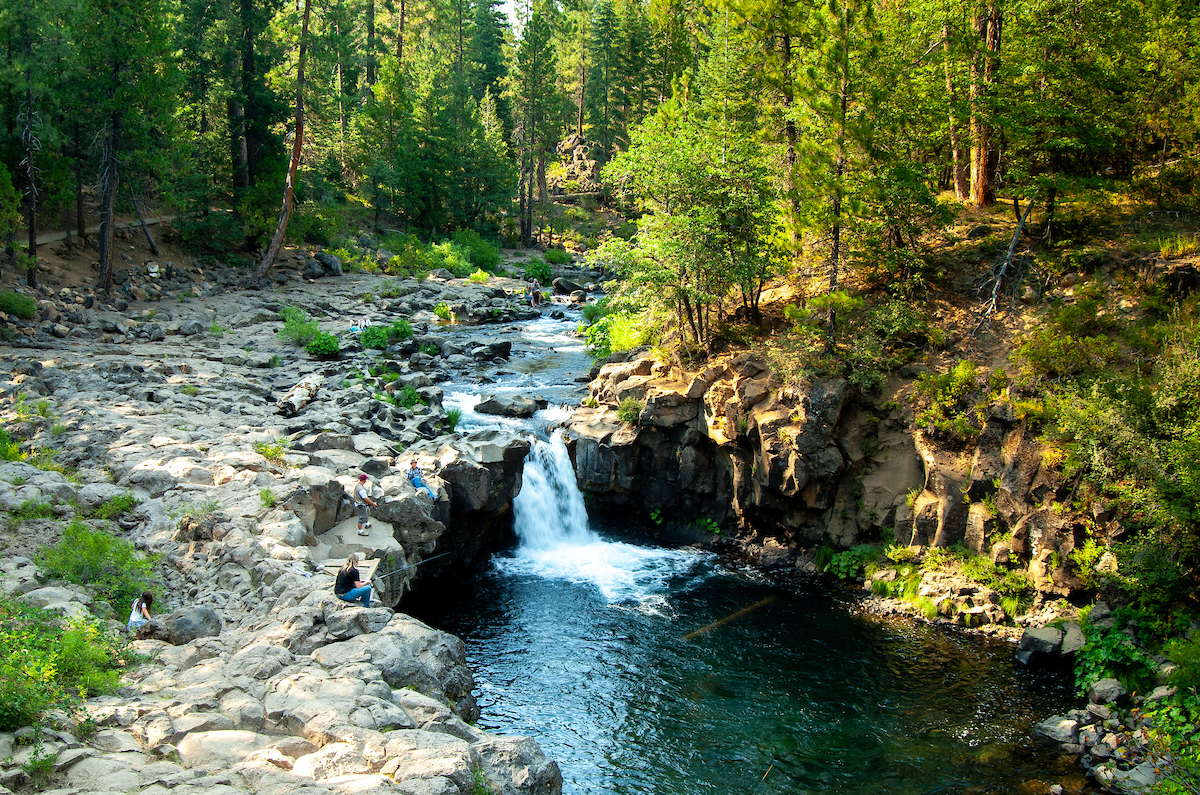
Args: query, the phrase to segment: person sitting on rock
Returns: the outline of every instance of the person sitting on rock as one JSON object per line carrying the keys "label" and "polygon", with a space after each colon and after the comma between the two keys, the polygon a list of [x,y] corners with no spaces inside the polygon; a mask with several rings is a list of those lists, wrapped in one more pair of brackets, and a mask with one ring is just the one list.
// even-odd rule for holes
{"label": "person sitting on rock", "polygon": [[540,305],[542,301],[541,285],[538,279],[534,278],[529,282],[528,288],[530,293],[530,300],[531,306],[536,307]]}
{"label": "person sitting on rock", "polygon": [[357,554],[351,553],[337,574],[334,589],[335,597],[347,602],[360,601],[363,607],[369,608],[371,599],[371,585],[369,581],[359,580],[359,573],[357,568],[358,558]]}
{"label": "person sitting on rock", "polygon": [[410,467],[406,474],[408,479],[415,489],[419,489],[424,488],[427,492],[432,500],[436,501],[436,496],[428,485],[423,483],[422,472],[415,458],[414,459],[410,462]]}
{"label": "person sitting on rock", "polygon": [[368,477],[365,473],[361,473],[358,478],[359,481],[353,492],[353,500],[357,511],[358,523],[358,535],[363,536],[369,535],[366,529],[370,527],[370,507],[377,507],[377,503],[370,498],[370,486],[368,482]]}
{"label": "person sitting on rock", "polygon": [[153,595],[147,590],[133,602],[127,626],[129,632],[136,633],[137,639],[142,639],[144,635],[144,628],[150,619],[149,610],[153,603]]}

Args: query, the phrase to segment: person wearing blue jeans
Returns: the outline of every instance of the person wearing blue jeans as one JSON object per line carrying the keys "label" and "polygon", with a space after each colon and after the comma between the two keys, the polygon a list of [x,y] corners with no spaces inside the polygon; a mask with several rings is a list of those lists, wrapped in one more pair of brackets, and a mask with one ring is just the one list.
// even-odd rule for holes
{"label": "person wearing blue jeans", "polygon": [[337,598],[348,602],[361,601],[363,607],[370,608],[371,586],[368,581],[359,580],[359,573],[356,566],[359,558],[356,554],[350,553],[347,558],[346,562],[337,574],[334,591]]}
{"label": "person wearing blue jeans", "polygon": [[428,485],[423,483],[421,471],[415,459],[411,461],[410,467],[407,473],[407,477],[412,485],[417,489],[425,488],[432,500],[436,501],[436,496]]}

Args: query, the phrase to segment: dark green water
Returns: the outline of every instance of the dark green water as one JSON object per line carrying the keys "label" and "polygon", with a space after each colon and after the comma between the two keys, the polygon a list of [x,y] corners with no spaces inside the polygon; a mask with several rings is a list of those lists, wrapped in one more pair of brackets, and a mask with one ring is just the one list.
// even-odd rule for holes
{"label": "dark green water", "polygon": [[[1055,749],[1029,739],[1029,725],[1073,705],[1064,679],[1022,670],[1012,660],[1013,646],[933,627],[861,618],[815,584],[774,585],[747,573],[724,569],[714,558],[600,541],[528,557],[519,551],[450,596],[416,611],[419,617],[464,639],[477,684],[483,729],[532,735],[563,770],[565,793],[978,793],[1042,792],[1061,775],[1079,776]],[[682,637],[756,603],[758,608],[690,639]]]}

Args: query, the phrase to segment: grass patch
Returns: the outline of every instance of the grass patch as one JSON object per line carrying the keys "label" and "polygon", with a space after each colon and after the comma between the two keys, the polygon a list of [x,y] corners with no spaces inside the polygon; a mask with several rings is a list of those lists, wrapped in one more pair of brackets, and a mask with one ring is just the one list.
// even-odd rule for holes
{"label": "grass patch", "polygon": [[137,507],[141,502],[130,492],[126,492],[108,499],[90,512],[89,516],[100,519],[114,520]]}
{"label": "grass patch", "polygon": [[42,502],[34,500],[27,500],[19,505],[14,512],[14,516],[21,521],[40,518],[50,518],[54,515],[52,506],[47,502]]}
{"label": "grass patch", "polygon": [[620,404],[617,410],[617,417],[621,422],[632,425],[637,423],[644,406],[643,402],[632,397],[626,397]]}
{"label": "grass patch", "polygon": [[272,490],[268,488],[263,488],[259,493],[260,499],[264,507],[268,509],[272,509],[277,505],[278,499]]}
{"label": "grass patch", "polygon": [[26,320],[34,318],[37,313],[37,303],[32,297],[13,292],[0,292],[0,312]]}

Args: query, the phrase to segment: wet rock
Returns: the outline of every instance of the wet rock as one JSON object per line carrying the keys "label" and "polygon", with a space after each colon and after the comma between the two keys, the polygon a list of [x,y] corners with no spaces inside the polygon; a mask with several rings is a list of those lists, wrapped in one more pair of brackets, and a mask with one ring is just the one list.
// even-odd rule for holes
{"label": "wet rock", "polygon": [[1016,652],[1016,659],[1024,665],[1043,664],[1056,661],[1060,658],[1063,640],[1063,632],[1055,627],[1029,628],[1023,633]]}
{"label": "wet rock", "polygon": [[490,396],[481,401],[475,408],[479,413],[511,417],[532,417],[538,408],[536,401],[530,398],[518,395],[500,395],[498,396]]}

